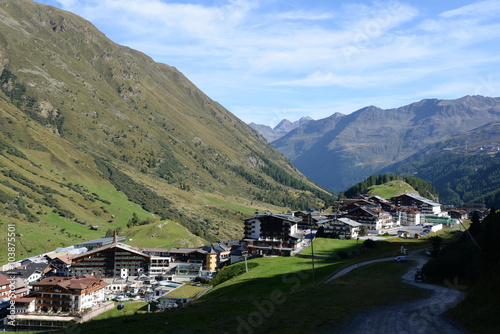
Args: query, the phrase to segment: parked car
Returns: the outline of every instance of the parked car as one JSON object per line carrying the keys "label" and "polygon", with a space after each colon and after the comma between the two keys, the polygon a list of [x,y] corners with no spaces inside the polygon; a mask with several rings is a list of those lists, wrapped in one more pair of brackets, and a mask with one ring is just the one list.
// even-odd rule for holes
{"label": "parked car", "polygon": [[407,257],[405,256],[399,256],[394,259],[397,262],[407,262]]}
{"label": "parked car", "polygon": [[414,277],[415,281],[421,281],[419,282],[423,281],[424,277],[424,276],[421,269],[417,269]]}
{"label": "parked car", "polygon": [[126,296],[124,295],[119,295],[115,297],[115,301],[120,302],[131,300]]}

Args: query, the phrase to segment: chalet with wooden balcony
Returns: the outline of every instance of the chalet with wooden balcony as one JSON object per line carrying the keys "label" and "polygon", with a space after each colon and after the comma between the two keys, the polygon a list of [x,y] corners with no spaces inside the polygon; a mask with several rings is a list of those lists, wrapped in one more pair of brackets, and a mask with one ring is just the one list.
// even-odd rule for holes
{"label": "chalet with wooden balcony", "polygon": [[5,298],[6,299],[10,296],[11,292],[11,290],[9,286],[10,284],[9,277],[3,274],[0,274],[0,301]]}
{"label": "chalet with wooden balcony", "polygon": [[317,223],[320,227],[317,234],[318,237],[326,237],[342,239],[353,239],[357,238],[360,230],[361,224],[351,219],[344,217],[338,218],[333,217],[321,221]]}
{"label": "chalet with wooden balcony", "polygon": [[390,213],[386,212],[379,206],[371,205],[373,206],[363,206],[357,207],[351,210],[346,214],[342,217],[348,218],[361,224],[365,226],[371,230],[379,230],[385,228],[392,227],[395,223]]}
{"label": "chalet with wooden balcony", "polygon": [[395,205],[399,207],[410,207],[418,209],[422,215],[437,215],[441,214],[441,204],[438,203],[418,195],[410,193],[409,193],[391,198],[391,202]]}
{"label": "chalet with wooden balcony", "polygon": [[63,277],[48,277],[38,282],[32,284],[32,292],[27,296],[19,299],[20,307],[25,308],[25,303],[32,303],[31,297],[35,299],[35,309],[44,312],[69,313],[78,313],[84,310],[95,306],[105,300],[104,292],[107,285],[103,280],[90,276],[84,276],[79,278]]}
{"label": "chalet with wooden balcony", "polygon": [[92,250],[78,255],[72,258],[72,264],[70,270],[71,276],[92,275],[100,278],[107,277],[118,277],[139,276],[144,273],[148,272],[151,256],[141,251],[137,248],[124,244],[116,242],[108,245],[92,249]]}

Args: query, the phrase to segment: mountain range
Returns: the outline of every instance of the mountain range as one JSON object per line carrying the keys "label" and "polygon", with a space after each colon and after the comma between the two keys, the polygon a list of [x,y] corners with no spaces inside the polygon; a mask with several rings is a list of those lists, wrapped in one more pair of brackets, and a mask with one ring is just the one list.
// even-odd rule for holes
{"label": "mountain range", "polygon": [[467,132],[461,133],[448,139],[429,146],[404,160],[388,167],[381,171],[404,175],[413,175],[431,182],[439,191],[442,203],[458,205],[465,203],[482,203],[489,207],[500,208],[500,122],[493,122]]}
{"label": "mountain range", "polygon": [[140,226],[166,220],[171,223],[159,228],[182,224],[186,235],[177,240],[179,245],[229,239],[241,238],[243,226],[242,220],[258,210],[282,211],[307,207],[322,207],[331,195],[311,182],[251,128],[218,103],[209,98],[174,67],[156,62],[141,52],[114,43],[89,22],[74,14],[28,0],[8,0],[0,2],[0,200],[0,218],[3,223],[16,222],[22,246],[19,256],[42,251],[48,247],[66,245],[85,239],[102,237],[105,231],[119,229],[128,235],[127,223],[135,213],[141,222]]}
{"label": "mountain range", "polygon": [[296,121],[292,122],[287,119],[284,119],[281,121],[273,128],[267,125],[257,124],[253,122],[249,123],[250,128],[251,127],[263,136],[270,143],[282,137],[291,131],[305,124],[313,119],[308,116],[305,116]]}
{"label": "mountain range", "polygon": [[336,192],[343,191],[371,175],[388,171],[388,167],[405,160],[418,153],[423,154],[431,149],[432,145],[449,149],[466,148],[468,152],[473,148],[472,141],[481,138],[484,143],[496,141],[492,136],[496,133],[479,130],[467,142],[465,132],[500,121],[500,98],[477,96],[466,96],[455,100],[427,99],[398,108],[384,109],[373,106],[366,107],[347,115],[337,113],[324,119],[310,121],[271,143],[274,147],[293,162],[299,170],[323,187]]}

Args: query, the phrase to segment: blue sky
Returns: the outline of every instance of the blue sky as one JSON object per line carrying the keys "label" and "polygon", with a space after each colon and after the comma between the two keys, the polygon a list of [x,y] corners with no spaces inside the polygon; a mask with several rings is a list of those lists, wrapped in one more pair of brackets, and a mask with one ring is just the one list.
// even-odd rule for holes
{"label": "blue sky", "polygon": [[500,96],[500,0],[470,1],[411,0],[407,1],[332,1],[222,0],[191,1],[149,0],[38,0],[44,3],[78,14],[91,22],[115,42],[143,52],[159,62],[176,67],[211,98],[217,101],[245,122],[252,122],[274,126],[284,118],[294,121],[303,116],[321,119],[338,112],[347,114],[366,106],[373,105],[383,108],[399,107],[425,98],[453,99],[468,95]]}

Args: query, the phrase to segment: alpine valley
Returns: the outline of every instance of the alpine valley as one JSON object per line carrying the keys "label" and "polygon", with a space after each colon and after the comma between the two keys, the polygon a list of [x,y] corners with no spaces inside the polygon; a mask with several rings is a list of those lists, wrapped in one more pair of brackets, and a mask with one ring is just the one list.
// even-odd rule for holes
{"label": "alpine valley", "polygon": [[[251,128],[197,88],[175,68],[154,61],[142,53],[114,43],[87,21],[74,14],[28,0],[0,1],[0,218],[3,223],[16,223],[20,258],[59,247],[97,238],[116,230],[131,239],[130,244],[154,247],[171,246],[197,246],[211,241],[241,238],[244,220],[258,210],[281,212],[291,209],[313,207],[322,208],[332,195],[311,182]],[[0,261],[4,264],[6,251],[2,251]]]}
{"label": "alpine valley", "polygon": [[431,182],[439,192],[441,203],[459,205],[465,202],[481,202],[491,206],[500,205],[500,178],[498,174],[500,169],[500,141],[498,127],[500,119],[500,98],[495,98],[480,96],[466,96],[455,100],[426,99],[403,107],[385,110],[372,106],[361,109],[347,115],[337,113],[325,119],[312,120],[290,131],[271,143],[275,148],[291,160],[299,170],[323,187],[336,192],[343,191],[373,174],[393,173],[413,175]]}

